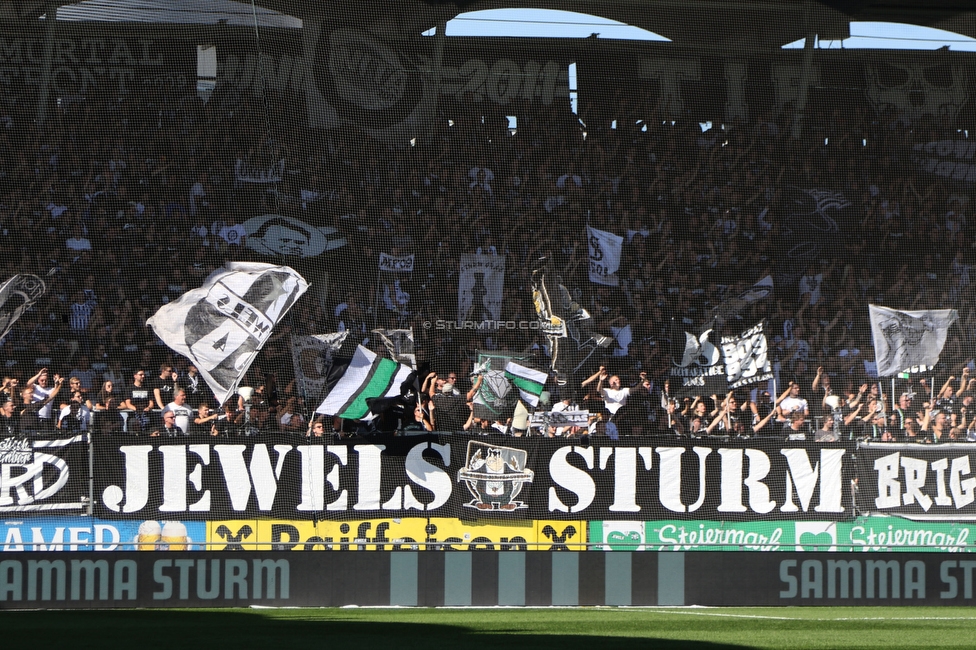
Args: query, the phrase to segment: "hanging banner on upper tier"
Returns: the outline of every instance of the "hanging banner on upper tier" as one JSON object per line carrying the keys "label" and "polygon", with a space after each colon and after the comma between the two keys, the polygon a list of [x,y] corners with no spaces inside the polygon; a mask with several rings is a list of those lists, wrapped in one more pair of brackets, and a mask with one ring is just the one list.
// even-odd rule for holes
{"label": "hanging banner on upper tier", "polygon": [[52,440],[43,440],[24,437],[12,437],[0,438],[0,513],[80,512],[87,507],[89,460],[87,438],[83,434],[75,437]]}
{"label": "hanging banner on upper tier", "polygon": [[857,503],[860,511],[941,520],[976,520],[976,447],[966,443],[933,445],[921,444],[896,444],[864,443],[858,451],[857,473],[858,477]]}
{"label": "hanging banner on upper tier", "polygon": [[839,520],[853,518],[850,489],[853,472],[852,445],[757,440],[725,443],[666,439],[577,446],[549,439],[433,435],[337,444],[308,444],[279,440],[203,441],[184,444],[163,440],[121,441],[115,437],[94,440],[94,507],[96,516],[111,519],[241,520],[254,518],[320,519],[435,517],[505,521],[557,519],[561,520],[710,519],[728,521],[783,519],[804,520]]}

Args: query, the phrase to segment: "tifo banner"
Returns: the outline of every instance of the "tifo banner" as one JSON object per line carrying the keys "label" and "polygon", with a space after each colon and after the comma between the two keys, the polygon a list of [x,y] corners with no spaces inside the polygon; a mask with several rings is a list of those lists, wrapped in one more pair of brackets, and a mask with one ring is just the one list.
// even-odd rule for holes
{"label": "tifo banner", "polygon": [[604,285],[615,286],[619,285],[619,279],[615,274],[619,267],[620,262],[623,238],[612,233],[600,230],[587,226],[587,230],[589,269],[589,278],[591,282]]}
{"label": "tifo banner", "polygon": [[237,159],[235,165],[235,177],[238,182],[245,183],[264,184],[280,182],[284,178],[285,160],[283,159],[267,167],[262,167],[253,165],[246,161],[241,159]]}
{"label": "tifo banner", "polygon": [[709,329],[697,335],[673,327],[672,340],[672,366],[670,372],[672,393],[677,396],[726,393],[728,384],[722,359],[721,346],[711,342],[715,330]]}
{"label": "tifo banner", "polygon": [[501,311],[505,274],[505,256],[480,255],[476,254],[462,254],[460,261],[460,273],[458,283],[458,321],[478,323],[501,320]]}
{"label": "tifo banner", "polygon": [[311,71],[305,78],[307,107],[311,127],[327,129],[337,128],[344,123],[354,125],[378,139],[404,146],[432,119],[438,93],[437,85],[425,66],[411,56],[401,53],[375,36],[354,27],[340,27],[332,29],[316,20],[306,20],[302,32],[305,61],[312,63],[305,68]]}
{"label": "tifo banner", "polygon": [[225,267],[211,274],[200,288],[188,291],[175,301],[162,306],[146,323],[168,347],[192,360],[221,404],[233,393],[238,383],[270,336],[275,325],[307,289],[308,285],[300,275],[289,267],[257,263],[227,262]]}
{"label": "tifo banner", "polygon": [[869,312],[878,376],[884,377],[902,372],[913,366],[937,364],[946,340],[949,327],[958,319],[958,311],[953,309],[937,310],[903,311],[875,305],[869,305]]}
{"label": "tifo banner", "polygon": [[764,323],[759,323],[737,335],[722,336],[718,345],[712,342],[715,330],[709,329],[698,336],[679,330],[671,334],[675,341],[671,372],[672,392],[679,396],[723,393],[727,391],[767,381],[773,377],[768,352],[768,344],[764,331]]}
{"label": "tifo banner", "polygon": [[772,369],[768,354],[768,345],[764,330],[764,324],[760,323],[736,336],[722,336],[721,341],[729,389],[736,389],[767,381],[773,378]]}
{"label": "tifo banner", "polygon": [[81,512],[87,505],[89,469],[88,465],[89,455],[86,435],[52,440],[17,437],[0,438],[0,513]]}
{"label": "tifo banner", "polygon": [[857,453],[857,474],[858,478],[857,503],[860,511],[949,520],[975,520],[976,514],[976,449],[966,443],[933,445],[917,444],[894,444],[864,443]]}
{"label": "tifo banner", "polygon": [[850,489],[853,473],[852,445],[757,440],[731,443],[667,440],[578,446],[544,438],[473,438],[462,435],[431,435],[342,444],[300,444],[252,440],[182,444],[153,439],[128,442],[115,438],[94,439],[94,515],[108,519],[129,518],[146,520],[331,519],[425,516],[499,521],[538,520],[575,520],[694,519],[732,521],[755,521],[781,518],[816,521],[853,519]]}
{"label": "tifo banner", "polygon": [[270,550],[281,551],[320,550],[343,551],[375,550],[384,551],[409,550],[586,550],[586,522],[558,520],[544,521],[521,520],[510,522],[491,522],[441,518],[411,518],[353,519],[343,521],[278,520],[270,519],[214,521],[206,523],[209,550]]}
{"label": "tifo banner", "polygon": [[346,245],[346,239],[342,237],[334,227],[329,226],[317,227],[295,218],[274,214],[267,214],[250,218],[243,224],[247,235],[246,244],[252,250],[269,257],[289,256],[303,258],[311,258]]}
{"label": "tifo banner", "polygon": [[976,143],[965,139],[951,140],[947,139],[915,144],[913,148],[913,158],[915,163],[926,172],[955,180],[976,183],[976,163],[973,158],[976,153]]}
{"label": "tifo banner", "polygon": [[413,272],[414,268],[414,262],[415,254],[399,256],[390,255],[382,252],[379,255],[378,270],[393,273],[403,272],[408,273]]}
{"label": "tifo banner", "polygon": [[50,552],[55,551],[160,551],[203,550],[207,531],[205,522],[195,521],[149,521],[131,520],[108,521],[84,517],[62,517],[40,516],[28,518],[0,520],[0,551]]}

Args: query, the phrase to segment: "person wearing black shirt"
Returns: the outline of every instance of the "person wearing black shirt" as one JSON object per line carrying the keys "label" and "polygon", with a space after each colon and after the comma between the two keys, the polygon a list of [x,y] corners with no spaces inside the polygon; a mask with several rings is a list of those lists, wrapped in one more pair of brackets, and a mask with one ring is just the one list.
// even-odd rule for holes
{"label": "person wearing black shirt", "polygon": [[242,432],[241,427],[244,415],[243,410],[237,410],[237,401],[233,395],[226,400],[223,406],[224,413],[216,420],[211,424],[211,435],[225,437],[240,436]]}
{"label": "person wearing black shirt", "polygon": [[150,381],[149,387],[152,392],[152,398],[157,407],[161,409],[172,402],[177,388],[176,381],[177,375],[170,364],[163,364],[160,369],[160,375]]}
{"label": "person wearing black shirt", "polygon": [[20,396],[19,380],[16,377],[3,377],[3,383],[0,387],[0,403],[4,403],[11,401],[19,400]]}
{"label": "person wearing black shirt", "polygon": [[7,437],[16,435],[18,428],[18,418],[13,401],[8,400],[4,402],[0,409],[0,437]]}
{"label": "person wearing black shirt", "polygon": [[215,426],[220,416],[220,412],[212,412],[206,404],[200,404],[197,410],[197,414],[192,420],[189,431],[190,435],[199,437],[209,435],[217,435],[215,432]]}
{"label": "person wearing black shirt", "polygon": [[146,383],[144,370],[138,368],[133,376],[133,384],[125,391],[126,398],[122,405],[122,408],[132,411],[128,419],[127,432],[138,434],[148,427],[149,412],[154,406],[153,397]]}
{"label": "person wearing black shirt", "polygon": [[[434,406],[433,414],[436,428],[441,431],[458,432],[462,431],[469,412],[464,396],[453,395],[453,384],[445,383],[441,388],[441,392],[432,396],[431,402]],[[480,385],[480,375],[475,385]]]}

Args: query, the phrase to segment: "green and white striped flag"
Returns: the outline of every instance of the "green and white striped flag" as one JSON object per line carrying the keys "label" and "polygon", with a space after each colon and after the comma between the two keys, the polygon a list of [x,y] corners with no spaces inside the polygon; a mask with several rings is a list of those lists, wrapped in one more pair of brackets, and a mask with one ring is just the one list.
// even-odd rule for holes
{"label": "green and white striped flag", "polygon": [[533,407],[538,406],[541,393],[548,377],[546,373],[529,368],[510,361],[505,368],[505,376],[518,390],[522,400]]}
{"label": "green and white striped flag", "polygon": [[360,419],[369,414],[369,409],[365,401],[370,398],[400,396],[401,384],[407,380],[412,371],[410,367],[392,360],[380,357],[362,346],[358,346],[351,362],[343,376],[318,408],[315,413],[337,416],[344,419]]}

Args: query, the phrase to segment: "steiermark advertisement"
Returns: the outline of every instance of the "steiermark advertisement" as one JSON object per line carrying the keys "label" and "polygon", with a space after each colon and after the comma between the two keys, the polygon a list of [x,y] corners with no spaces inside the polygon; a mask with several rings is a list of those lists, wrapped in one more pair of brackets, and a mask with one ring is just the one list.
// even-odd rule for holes
{"label": "steiermark advertisement", "polygon": [[850,522],[797,522],[793,521],[739,522],[666,520],[646,522],[629,521],[590,521],[588,528],[588,541],[592,549],[614,550],[735,551],[834,551],[873,552],[898,551],[947,552],[976,552],[976,523],[914,521],[895,517],[869,516],[857,518]]}

